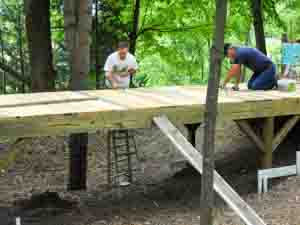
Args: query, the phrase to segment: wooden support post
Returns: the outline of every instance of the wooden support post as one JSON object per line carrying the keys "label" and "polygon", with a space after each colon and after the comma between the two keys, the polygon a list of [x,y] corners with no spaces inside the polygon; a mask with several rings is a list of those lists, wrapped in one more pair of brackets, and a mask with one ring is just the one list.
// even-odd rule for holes
{"label": "wooden support post", "polygon": [[68,188],[70,190],[85,190],[86,188],[87,170],[87,157],[88,139],[88,135],[87,133],[83,133],[81,134],[74,134],[70,135],[69,145],[70,157],[70,172]]}
{"label": "wooden support post", "polygon": [[113,184],[111,171],[112,171],[112,157],[111,159],[112,148],[111,144],[112,138],[112,132],[110,131],[108,131],[107,136],[107,182],[109,186],[113,186],[111,185]]}
{"label": "wooden support post", "polygon": [[261,160],[261,164],[262,168],[267,169],[265,168],[270,168],[272,167],[273,153],[273,147],[274,129],[274,117],[269,117],[264,120],[263,131],[263,137],[264,147],[265,151],[264,152]]}
{"label": "wooden support post", "polygon": [[191,146],[196,147],[196,134],[197,130],[200,125],[200,123],[196,123],[198,124],[186,124],[185,127],[187,128],[188,134],[188,141],[193,145]]}
{"label": "wooden support post", "polygon": [[[196,147],[196,134],[197,130],[200,125],[200,123],[196,123],[198,124],[186,124],[185,127],[186,127],[188,132],[187,137],[187,139],[195,149]],[[188,162],[187,161],[186,166],[190,171],[194,171],[194,167]]]}

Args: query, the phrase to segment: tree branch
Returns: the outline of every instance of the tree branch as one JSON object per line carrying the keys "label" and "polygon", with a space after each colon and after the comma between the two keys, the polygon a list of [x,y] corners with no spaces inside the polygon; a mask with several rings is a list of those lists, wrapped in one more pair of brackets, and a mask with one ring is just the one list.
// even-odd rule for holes
{"label": "tree branch", "polygon": [[27,85],[30,86],[30,79],[28,77],[24,77],[18,72],[14,70],[10,67],[1,61],[0,62],[0,69],[6,72],[10,75],[15,79],[18,81],[23,82]]}
{"label": "tree branch", "polygon": [[212,26],[212,24],[201,24],[203,25],[189,26],[184,26],[177,28],[164,28],[156,27],[154,26],[145,28],[139,31],[138,36],[143,34],[147,32],[157,32],[161,33],[180,32],[188,31],[198,29],[204,27],[206,28]]}

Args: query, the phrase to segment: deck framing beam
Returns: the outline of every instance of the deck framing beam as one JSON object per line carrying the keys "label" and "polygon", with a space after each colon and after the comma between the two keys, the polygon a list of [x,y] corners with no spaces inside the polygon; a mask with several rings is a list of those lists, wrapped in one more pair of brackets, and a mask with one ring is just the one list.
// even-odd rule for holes
{"label": "deck framing beam", "polygon": [[196,134],[197,130],[200,126],[202,124],[198,123],[194,123],[196,124],[186,124],[185,127],[187,128],[188,134],[188,140],[196,149]]}
{"label": "deck framing beam", "polygon": [[262,125],[262,135],[258,134],[251,125],[248,120],[241,120],[235,121],[240,129],[256,146],[262,152],[261,163],[262,168],[272,168],[272,163],[273,153],[283,141],[292,129],[297,123],[300,119],[300,115],[295,115],[285,122],[281,129],[275,134],[275,127],[274,129],[275,121],[275,117],[270,117],[264,118]]}

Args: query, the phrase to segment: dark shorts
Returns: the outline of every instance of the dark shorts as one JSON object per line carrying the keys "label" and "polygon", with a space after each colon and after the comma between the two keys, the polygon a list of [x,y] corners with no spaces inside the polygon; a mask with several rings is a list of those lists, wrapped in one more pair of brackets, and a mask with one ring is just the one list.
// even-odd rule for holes
{"label": "dark shorts", "polygon": [[261,73],[254,73],[252,77],[250,79],[248,83],[248,89],[255,90],[268,90],[272,89],[277,85],[276,74],[276,66],[273,64],[263,72]]}

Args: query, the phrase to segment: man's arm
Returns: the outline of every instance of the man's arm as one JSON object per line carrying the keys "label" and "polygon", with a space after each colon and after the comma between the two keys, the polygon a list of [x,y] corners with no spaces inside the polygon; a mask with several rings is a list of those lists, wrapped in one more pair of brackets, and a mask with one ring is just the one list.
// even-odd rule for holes
{"label": "man's arm", "polygon": [[137,61],[136,61],[135,57],[132,57],[127,70],[127,73],[125,73],[120,75],[121,77],[134,76],[136,74],[138,67]]}
{"label": "man's arm", "polygon": [[129,74],[132,76],[134,76],[136,73],[138,68],[138,64],[136,59],[133,55],[132,60],[132,64],[128,69]]}
{"label": "man's arm", "polygon": [[117,83],[113,75],[112,71],[107,71],[106,74],[106,79],[109,80],[113,89],[117,88]]}
{"label": "man's arm", "polygon": [[290,67],[290,65],[284,65],[284,71],[282,77],[284,79],[288,78]]}
{"label": "man's arm", "polygon": [[136,70],[130,67],[129,67],[127,71],[127,72],[120,73],[119,76],[122,77],[126,77],[135,75],[136,71]]}
{"label": "man's arm", "polygon": [[113,63],[111,57],[112,56],[109,56],[106,61],[104,67],[105,75],[107,80],[110,81],[111,85],[113,89],[117,88],[117,83],[113,75],[112,69],[113,65]]}
{"label": "man's arm", "polygon": [[137,71],[137,70],[133,68],[129,68],[128,71],[131,76],[135,75]]}
{"label": "man's arm", "polygon": [[238,87],[240,80],[241,69],[241,65],[239,64],[233,64],[230,70],[229,70],[227,75],[224,81],[222,86],[225,87],[226,87],[226,86],[231,79],[235,76],[237,76],[236,85],[236,87]]}
{"label": "man's arm", "polygon": [[239,72],[238,73],[237,75],[236,73],[236,77],[235,88],[239,89],[239,87],[241,76],[241,68]]}

